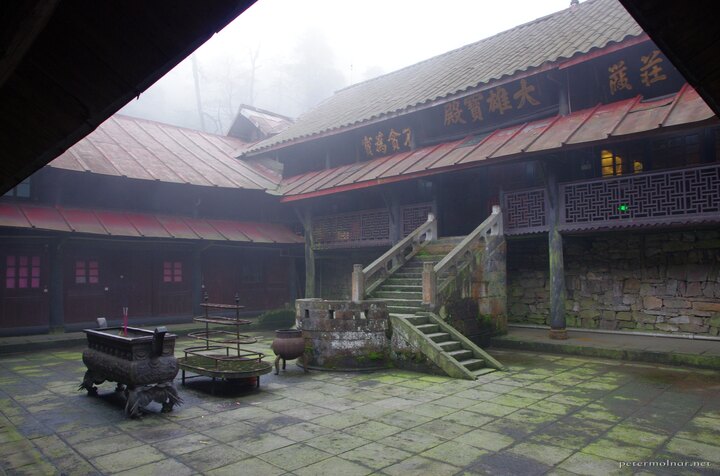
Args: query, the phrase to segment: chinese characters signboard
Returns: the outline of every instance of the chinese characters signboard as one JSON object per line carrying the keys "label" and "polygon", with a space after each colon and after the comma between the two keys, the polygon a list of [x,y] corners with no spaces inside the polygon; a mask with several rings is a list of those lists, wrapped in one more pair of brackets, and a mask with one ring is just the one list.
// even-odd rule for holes
{"label": "chinese characters signboard", "polygon": [[427,123],[426,130],[428,137],[436,137],[449,136],[470,132],[488,127],[498,127],[505,123],[513,122],[525,116],[531,116],[545,110],[557,107],[557,87],[542,77],[521,79],[517,81],[505,84],[448,102],[431,110],[432,117]]}
{"label": "chinese characters signboard", "polygon": [[[570,70],[571,82],[571,101],[574,109],[590,107],[598,103],[608,103],[630,98],[640,95],[647,99],[677,92],[685,81],[680,74],[656,46],[651,42],[646,42],[600,58],[596,61],[580,65]],[[594,93],[586,86],[590,83],[599,85],[598,93]]]}
{"label": "chinese characters signboard", "polygon": [[412,142],[412,131],[410,127],[388,127],[373,131],[369,131],[364,134],[361,139],[362,152],[364,153],[365,158],[375,158],[410,150]]}

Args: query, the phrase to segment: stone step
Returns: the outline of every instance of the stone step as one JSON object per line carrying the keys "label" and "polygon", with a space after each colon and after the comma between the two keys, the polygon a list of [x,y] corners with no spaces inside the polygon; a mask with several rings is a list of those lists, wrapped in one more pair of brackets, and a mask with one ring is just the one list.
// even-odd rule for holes
{"label": "stone step", "polygon": [[436,263],[445,257],[447,253],[433,254],[423,254],[425,253],[414,256],[408,264],[417,263],[419,262],[422,267],[422,263],[430,261]]}
{"label": "stone step", "polygon": [[374,297],[378,299],[385,299],[387,300],[392,299],[415,300],[422,300],[422,292],[398,291],[386,290],[381,288],[381,289],[375,292]]}
{"label": "stone step", "polygon": [[425,324],[415,325],[416,328],[425,334],[430,334],[437,333],[439,330],[439,326],[436,324],[429,323],[431,324]]}
{"label": "stone step", "polygon": [[378,287],[376,292],[380,291],[385,292],[395,291],[404,292],[417,292],[422,293],[422,284],[387,284],[387,282]]}
{"label": "stone step", "polygon": [[393,298],[382,298],[386,303],[388,307],[395,306],[416,308],[421,309],[422,307],[422,298],[413,299]]}
{"label": "stone step", "polygon": [[[407,320],[413,324],[417,321],[412,320],[419,317],[411,313],[407,313],[389,312],[389,315],[392,316],[399,317]],[[425,323],[426,321],[425,322],[421,322],[421,323]]]}
{"label": "stone step", "polygon": [[422,287],[422,278],[408,277],[400,277],[395,274],[382,283],[381,287],[386,285],[395,286],[417,286]]}
{"label": "stone step", "polygon": [[406,317],[405,317],[408,322],[417,327],[417,326],[422,325],[428,323],[428,317],[415,314],[416,315],[410,315]]}
{"label": "stone step", "polygon": [[486,367],[485,366],[485,361],[482,359],[471,358],[466,360],[459,361],[459,363],[469,370],[474,370],[482,368]]}
{"label": "stone step", "polygon": [[450,334],[442,332],[438,332],[436,333],[426,334],[426,336],[436,343],[444,342],[450,340]]}
{"label": "stone step", "polygon": [[497,371],[496,370],[496,369],[489,367],[485,367],[476,370],[470,371],[477,377]]}
{"label": "stone step", "polygon": [[461,343],[456,341],[450,340],[447,341],[438,343],[438,344],[442,349],[442,350],[446,352],[450,352],[462,349]]}
{"label": "stone step", "polygon": [[439,259],[427,260],[423,260],[416,258],[412,258],[414,259],[407,263],[400,270],[408,270],[410,269],[415,270],[419,270],[421,271],[424,267],[424,263],[429,262],[435,264],[440,261]]}
{"label": "stone step", "polygon": [[414,315],[418,310],[419,309],[414,307],[398,306],[392,306],[388,305],[387,308],[389,313],[392,314]]}
{"label": "stone step", "polygon": [[450,356],[459,361],[469,359],[473,357],[473,355],[472,351],[465,349],[457,349],[459,350],[455,350],[447,352]]}

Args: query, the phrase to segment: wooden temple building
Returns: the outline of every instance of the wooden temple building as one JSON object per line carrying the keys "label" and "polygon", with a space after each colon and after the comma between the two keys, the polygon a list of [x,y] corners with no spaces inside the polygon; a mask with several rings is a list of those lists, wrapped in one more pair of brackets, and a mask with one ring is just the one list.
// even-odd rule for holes
{"label": "wooden temple building", "polygon": [[198,306],[206,292],[214,301],[233,303],[236,295],[249,312],[278,308],[296,299],[296,255],[302,257],[302,247],[295,251],[302,239],[289,225],[295,218],[266,191],[277,188],[281,176],[266,167],[235,159],[248,143],[233,137],[218,136],[116,114],[83,140],[6,194],[0,202],[2,281],[0,288],[0,329],[1,333],[42,332],[51,329],[79,329],[94,323],[97,316],[117,320],[126,306],[131,323],[170,322],[200,314]]}
{"label": "wooden temple building", "polygon": [[[491,318],[499,332],[509,323],[550,326],[552,335],[562,338],[568,328],[717,336],[720,332],[720,127],[716,116],[617,0],[588,0],[567,9],[400,70],[341,90],[280,132],[253,144],[116,116],[0,202],[3,285],[0,290],[1,329],[67,327],[119,312],[118,300],[129,295],[131,316],[190,316],[203,288],[226,300],[237,291],[252,310],[276,307],[298,296],[343,299],[371,296],[406,302],[398,307],[406,313],[436,305],[443,279],[475,259],[467,244],[496,236],[494,263],[468,281],[461,296],[477,301],[477,315]],[[422,285],[401,282],[388,293],[361,277],[382,268],[381,281],[408,268],[423,255],[401,257],[403,247],[431,222],[434,232],[422,235],[442,245],[428,255],[446,254],[433,264],[420,263]]]}

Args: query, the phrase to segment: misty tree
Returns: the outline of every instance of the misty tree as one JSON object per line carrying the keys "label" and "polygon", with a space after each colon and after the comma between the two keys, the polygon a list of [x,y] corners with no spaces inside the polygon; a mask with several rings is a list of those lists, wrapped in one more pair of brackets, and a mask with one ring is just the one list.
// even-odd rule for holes
{"label": "misty tree", "polygon": [[290,114],[296,116],[310,109],[342,87],[346,86],[346,80],[341,70],[337,67],[335,55],[324,34],[317,30],[308,30],[303,36],[295,48],[293,59],[288,66],[287,71],[294,95],[293,100],[295,108],[295,114]]}

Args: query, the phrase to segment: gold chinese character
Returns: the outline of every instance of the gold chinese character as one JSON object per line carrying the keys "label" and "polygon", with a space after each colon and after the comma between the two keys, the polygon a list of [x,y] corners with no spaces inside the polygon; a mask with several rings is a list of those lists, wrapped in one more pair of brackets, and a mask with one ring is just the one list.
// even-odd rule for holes
{"label": "gold chinese character", "polygon": [[444,125],[447,126],[462,123],[462,124],[466,123],[462,116],[462,111],[459,100],[455,100],[445,105],[445,112]]}
{"label": "gold chinese character", "polygon": [[641,59],[643,65],[640,69],[641,73],[641,81],[645,86],[649,86],[653,83],[667,79],[667,75],[662,74],[663,68],[659,64],[664,60],[659,57],[660,51],[658,50],[654,50],[647,56],[642,56]]}
{"label": "gold chinese character", "polygon": [[402,132],[405,136],[404,143],[403,141],[403,146],[406,147],[410,148],[411,146],[411,129],[409,128],[404,128]]}
{"label": "gold chinese character", "polygon": [[365,136],[362,141],[363,146],[366,154],[368,156],[373,156],[372,142],[372,138],[368,136]]}
{"label": "gold chinese character", "polygon": [[483,97],[482,93],[478,93],[464,99],[464,104],[470,112],[473,122],[480,121],[484,119],[481,105]]}
{"label": "gold chinese character", "polygon": [[398,139],[399,138],[401,134],[393,129],[391,127],[391,129],[388,135],[388,142],[390,143],[392,151],[399,151],[400,147]]}
{"label": "gold chinese character", "polygon": [[623,89],[632,90],[632,87],[627,76],[627,67],[624,61],[621,61],[608,68],[609,73],[610,71],[609,82],[610,92],[612,96],[618,91]]}
{"label": "gold chinese character", "polygon": [[384,136],[383,132],[378,132],[375,143],[375,149],[377,152],[382,154],[387,152],[387,147],[384,141]]}
{"label": "gold chinese character", "polygon": [[537,106],[541,103],[530,95],[535,91],[535,87],[532,85],[528,85],[525,79],[521,79],[520,84],[520,88],[513,96],[514,99],[518,101],[517,108],[518,109],[522,108],[526,103],[526,102],[533,106]]}
{"label": "gold chinese character", "polygon": [[489,96],[487,100],[489,107],[489,112],[498,112],[503,115],[506,110],[511,110],[512,106],[509,100],[508,91],[502,87],[498,87],[491,91]]}

